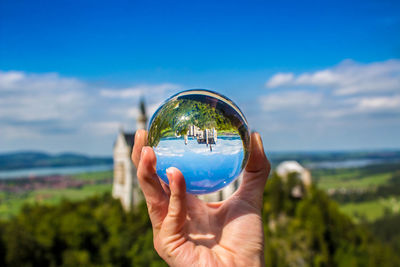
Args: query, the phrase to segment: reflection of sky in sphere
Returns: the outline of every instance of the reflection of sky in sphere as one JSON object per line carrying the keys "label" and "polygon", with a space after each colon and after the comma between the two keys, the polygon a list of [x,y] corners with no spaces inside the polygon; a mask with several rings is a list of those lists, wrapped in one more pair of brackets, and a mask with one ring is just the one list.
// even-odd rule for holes
{"label": "reflection of sky in sphere", "polygon": [[183,138],[165,138],[161,139],[158,145],[154,150],[157,157],[157,172],[161,179],[168,183],[166,173],[166,169],[173,166],[179,169],[183,174],[185,178],[188,193],[199,194],[210,193],[219,190],[234,180],[240,174],[243,157],[243,144],[239,135],[234,136],[218,136],[218,143],[212,146],[212,151],[204,144],[198,144],[195,139],[190,138],[186,146]]}

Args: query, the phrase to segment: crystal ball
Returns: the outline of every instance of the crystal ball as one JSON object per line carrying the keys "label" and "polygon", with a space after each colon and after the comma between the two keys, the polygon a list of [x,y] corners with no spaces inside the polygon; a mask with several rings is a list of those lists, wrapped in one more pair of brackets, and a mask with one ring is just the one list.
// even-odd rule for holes
{"label": "crystal ball", "polygon": [[185,179],[187,192],[193,194],[205,194],[214,192],[223,188],[235,180],[246,165],[249,155],[249,147],[250,139],[247,121],[239,108],[228,98],[215,92],[202,89],[194,89],[181,92],[172,96],[163,103],[154,114],[149,124],[148,137],[149,144],[154,150],[157,159],[156,170],[161,179],[168,184],[166,170],[172,166],[178,168],[182,173]]}

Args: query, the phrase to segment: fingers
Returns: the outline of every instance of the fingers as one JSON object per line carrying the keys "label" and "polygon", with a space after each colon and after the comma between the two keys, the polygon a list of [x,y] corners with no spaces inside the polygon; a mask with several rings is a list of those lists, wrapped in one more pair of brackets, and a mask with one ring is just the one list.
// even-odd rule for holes
{"label": "fingers", "polygon": [[141,129],[136,131],[135,138],[134,146],[132,150],[132,153],[131,158],[135,166],[138,167],[143,146],[145,146],[147,143],[147,131]]}
{"label": "fingers", "polygon": [[183,226],[186,220],[187,209],[186,200],[186,186],[184,178],[181,172],[177,168],[171,167],[167,169],[167,174],[169,181],[169,185],[171,193],[169,201],[168,212],[163,223],[163,229],[167,235],[173,235],[179,233]]}
{"label": "fingers", "polygon": [[270,171],[270,164],[265,154],[261,138],[258,133],[252,133],[251,137],[250,148],[250,155],[249,160],[245,169],[243,173],[243,180],[240,188],[237,193],[240,198],[244,199],[257,206],[257,207],[261,207],[264,188]]}
{"label": "fingers", "polygon": [[164,182],[160,179],[159,178],[160,182],[160,183],[164,191],[168,197],[169,198],[171,193],[170,190],[169,185]]}
{"label": "fingers", "polygon": [[161,185],[157,174],[156,173],[156,157],[154,152],[152,148],[148,147],[143,147],[141,154],[137,173],[139,184],[142,190],[145,197],[150,218],[154,227],[159,229],[167,213],[168,207],[168,198]]}

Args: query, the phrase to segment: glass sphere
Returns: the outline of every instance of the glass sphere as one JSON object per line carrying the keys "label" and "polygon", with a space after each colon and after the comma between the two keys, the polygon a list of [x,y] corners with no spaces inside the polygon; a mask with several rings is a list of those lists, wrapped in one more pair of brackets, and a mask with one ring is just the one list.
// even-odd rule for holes
{"label": "glass sphere", "polygon": [[194,194],[205,194],[217,191],[228,185],[237,178],[245,166],[249,156],[249,149],[250,137],[247,122],[241,110],[228,98],[212,91],[201,89],[194,89],[181,92],[171,97],[162,104],[154,114],[150,122],[148,134],[149,145],[153,148],[157,158],[156,172],[161,179],[168,184],[166,170],[170,167],[176,167],[181,171],[185,179],[187,192]]}

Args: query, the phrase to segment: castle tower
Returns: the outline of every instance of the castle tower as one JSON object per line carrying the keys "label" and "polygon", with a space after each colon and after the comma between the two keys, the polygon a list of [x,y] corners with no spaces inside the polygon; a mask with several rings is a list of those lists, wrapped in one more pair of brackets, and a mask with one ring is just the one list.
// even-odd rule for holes
{"label": "castle tower", "polygon": [[[131,160],[131,155],[134,142],[135,132],[124,132],[121,128],[115,142],[113,150],[114,168],[114,174],[112,194],[115,199],[120,199],[122,205],[125,210],[128,211],[138,205],[143,199],[143,197],[137,179],[137,170]],[[146,129],[147,121],[146,110],[143,98],[139,103],[140,111],[136,121],[137,129]]]}
{"label": "castle tower", "polygon": [[139,108],[140,106],[139,115],[137,118],[137,124],[136,126],[137,130],[142,129],[146,129],[147,125],[147,118],[145,105],[143,97],[140,101]]}

